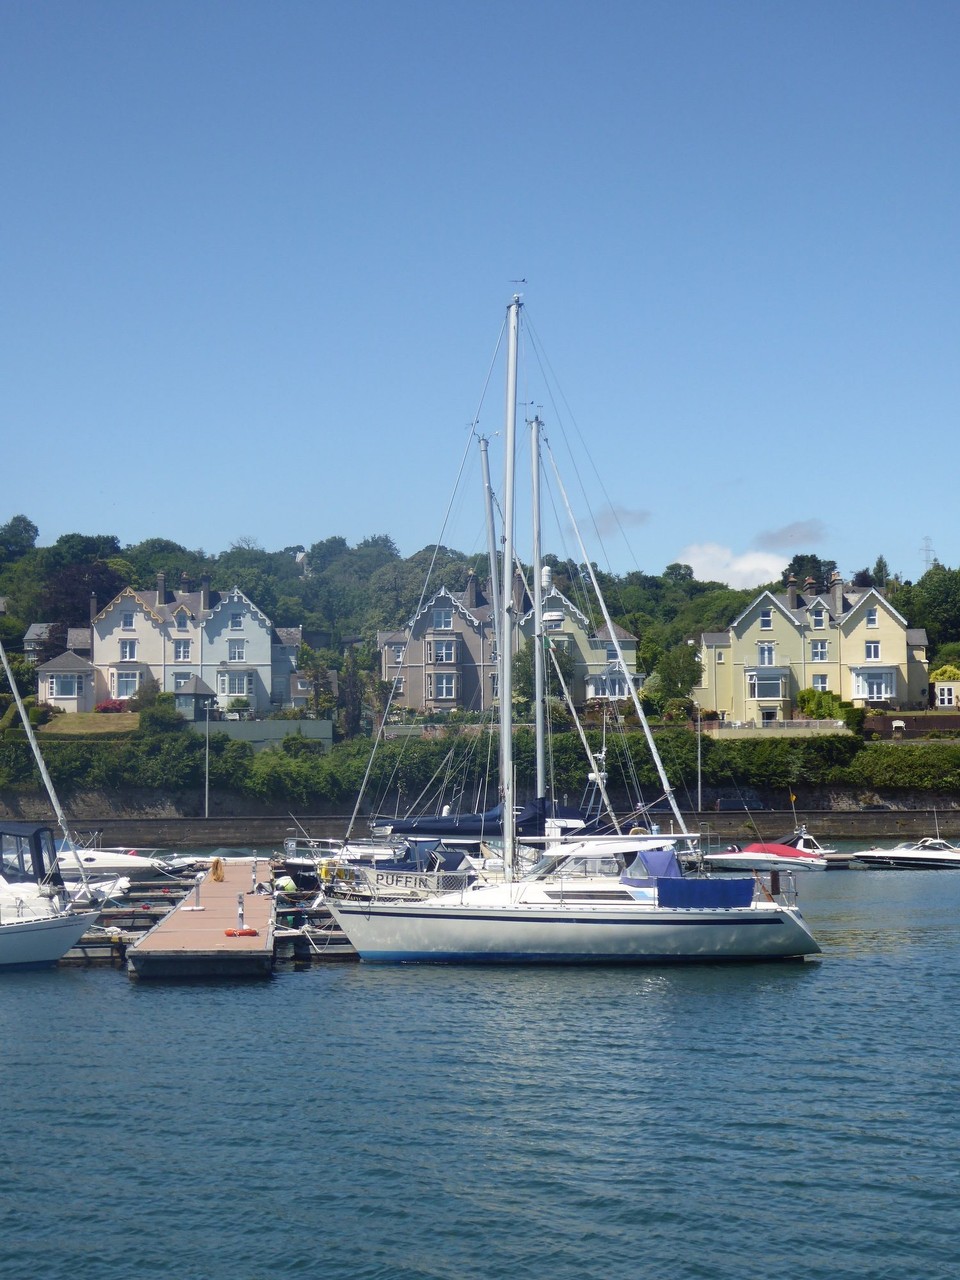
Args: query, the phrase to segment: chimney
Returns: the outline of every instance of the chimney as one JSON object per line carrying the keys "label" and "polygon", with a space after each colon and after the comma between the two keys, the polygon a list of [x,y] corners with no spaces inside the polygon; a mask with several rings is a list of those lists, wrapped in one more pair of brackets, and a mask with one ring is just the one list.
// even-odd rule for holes
{"label": "chimney", "polygon": [[791,574],[787,583],[787,608],[794,611],[797,607],[797,582],[795,576]]}
{"label": "chimney", "polygon": [[842,612],[843,604],[843,580],[838,571],[834,571],[830,584],[832,596],[832,600],[835,617],[839,618]]}
{"label": "chimney", "polygon": [[476,608],[478,601],[478,585],[476,575],[471,571],[468,575],[465,590],[463,596],[463,603],[466,608],[472,610]]}
{"label": "chimney", "polygon": [[157,573],[157,605],[163,605],[166,601],[166,591],[165,574],[162,570]]}
{"label": "chimney", "polygon": [[815,581],[812,576],[808,576],[804,581],[804,594],[807,596],[811,596],[815,594]]}
{"label": "chimney", "polygon": [[201,610],[209,610],[210,588],[211,577],[209,573],[204,573],[201,577]]}

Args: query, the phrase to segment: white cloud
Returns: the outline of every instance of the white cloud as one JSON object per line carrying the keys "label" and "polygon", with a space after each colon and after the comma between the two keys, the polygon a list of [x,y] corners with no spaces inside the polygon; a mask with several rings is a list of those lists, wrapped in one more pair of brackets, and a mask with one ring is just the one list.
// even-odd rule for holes
{"label": "white cloud", "polygon": [[677,560],[692,567],[695,578],[701,581],[719,581],[735,588],[747,588],[771,582],[779,578],[788,561],[783,557],[758,551],[736,554],[728,547],[711,543],[689,545],[678,554]]}

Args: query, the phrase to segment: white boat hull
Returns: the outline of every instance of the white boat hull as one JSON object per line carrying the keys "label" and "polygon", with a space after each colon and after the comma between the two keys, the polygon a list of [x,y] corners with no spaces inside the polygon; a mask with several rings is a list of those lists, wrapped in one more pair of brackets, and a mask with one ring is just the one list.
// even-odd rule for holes
{"label": "white boat hull", "polygon": [[39,968],[53,965],[65,955],[97,920],[97,912],[90,913],[63,914],[20,920],[0,921],[0,969]]}
{"label": "white boat hull", "polygon": [[416,904],[328,903],[335,919],[363,960],[378,963],[668,963],[686,961],[728,961],[797,958],[818,953],[820,949],[796,909],[776,904],[720,909],[668,909],[646,905],[570,908],[528,904],[491,907],[444,903],[434,900]]}

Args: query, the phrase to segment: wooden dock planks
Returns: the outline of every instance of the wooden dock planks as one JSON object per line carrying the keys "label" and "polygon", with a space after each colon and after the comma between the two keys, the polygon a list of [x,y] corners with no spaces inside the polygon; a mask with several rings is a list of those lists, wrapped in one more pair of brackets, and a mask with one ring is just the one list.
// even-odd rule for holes
{"label": "wooden dock planks", "polygon": [[[195,890],[190,891],[177,906],[127,950],[128,974],[133,978],[157,978],[264,977],[272,974],[274,957],[275,903],[271,894],[254,892],[256,882],[271,883],[271,864],[268,858],[238,858],[214,862]],[[256,930],[255,934],[234,935],[241,925],[247,930]]]}

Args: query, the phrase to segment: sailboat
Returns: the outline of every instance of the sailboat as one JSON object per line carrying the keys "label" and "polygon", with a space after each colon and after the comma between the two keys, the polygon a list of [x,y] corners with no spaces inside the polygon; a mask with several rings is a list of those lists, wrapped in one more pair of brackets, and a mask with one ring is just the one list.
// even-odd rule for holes
{"label": "sailboat", "polygon": [[[52,829],[26,824],[3,822],[0,826],[0,970],[49,967],[56,964],[98,919],[98,911],[74,911],[57,866],[57,854]],[[39,759],[39,749],[4,649],[0,642],[0,657],[35,756]],[[44,765],[42,772],[49,789],[53,788]]]}
{"label": "sailboat", "polygon": [[[504,880],[497,884],[473,884],[459,891],[412,902],[328,900],[335,920],[364,961],[387,963],[646,963],[798,959],[821,951],[800,913],[791,889],[774,873],[769,888],[757,877],[706,876],[683,871],[673,839],[658,842],[633,836],[603,837],[598,845],[588,838],[546,853],[528,874],[515,879],[515,830],[508,820],[503,828]],[[499,617],[500,782],[503,814],[515,813],[511,661],[515,605],[512,592],[514,475],[517,395],[517,362],[521,301],[515,296],[507,308],[508,345],[505,438],[506,459],[503,520],[503,602]],[[676,816],[684,827],[639,703],[634,700]]]}

